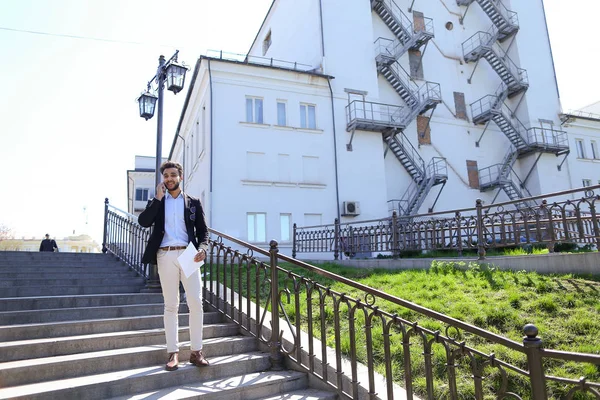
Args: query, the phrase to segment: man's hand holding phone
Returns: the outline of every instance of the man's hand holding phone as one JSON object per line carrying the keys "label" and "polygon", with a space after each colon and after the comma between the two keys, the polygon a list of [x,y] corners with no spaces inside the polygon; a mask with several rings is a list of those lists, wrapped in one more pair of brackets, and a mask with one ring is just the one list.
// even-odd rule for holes
{"label": "man's hand holding phone", "polygon": [[156,196],[155,196],[158,201],[162,200],[167,190],[165,185],[164,182],[160,182],[162,183],[159,183],[156,189]]}

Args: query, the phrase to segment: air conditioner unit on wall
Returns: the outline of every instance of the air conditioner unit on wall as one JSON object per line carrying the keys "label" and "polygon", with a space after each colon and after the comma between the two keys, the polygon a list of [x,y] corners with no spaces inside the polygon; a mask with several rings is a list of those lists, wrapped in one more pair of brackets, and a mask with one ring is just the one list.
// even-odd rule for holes
{"label": "air conditioner unit on wall", "polygon": [[359,202],[355,201],[344,201],[343,204],[342,216],[356,216],[360,214],[360,206]]}

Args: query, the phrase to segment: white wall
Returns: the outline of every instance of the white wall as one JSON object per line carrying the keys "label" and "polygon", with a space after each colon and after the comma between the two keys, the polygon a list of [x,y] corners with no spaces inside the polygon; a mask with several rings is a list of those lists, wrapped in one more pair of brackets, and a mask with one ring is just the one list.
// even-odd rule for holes
{"label": "white wall", "polygon": [[[394,37],[378,15],[371,11],[369,0],[344,1],[332,0],[323,1],[323,49],[321,43],[319,0],[299,2],[276,0],[251,50],[250,55],[262,56],[263,37],[271,30],[272,43],[265,57],[323,67],[321,72],[335,77],[330,81],[335,105],[332,115],[330,89],[326,77],[245,64],[212,60],[212,100],[210,93],[208,59],[203,57],[193,92],[183,118],[180,133],[188,144],[196,142],[205,134],[203,151],[186,153],[186,191],[203,199],[209,223],[215,229],[243,239],[247,238],[247,212],[267,212],[266,241],[280,238],[279,215],[287,212],[300,227],[313,220],[305,214],[319,215],[322,223],[332,223],[343,201],[360,201],[361,213],[359,217],[343,217],[342,222],[380,218],[388,215],[387,200],[400,198],[411,182],[410,176],[390,151],[384,159],[384,146],[381,133],[356,131],[352,140],[352,152],[346,149],[352,134],[346,130],[347,89],[366,91],[366,100],[403,106],[401,98],[384,78],[377,75],[373,41],[379,37]],[[471,5],[463,24],[458,19],[466,11],[452,0],[415,2],[415,10],[434,20],[435,36],[424,51],[423,68],[426,80],[440,83],[443,101],[433,113],[430,125],[432,144],[418,146],[416,119],[403,131],[427,163],[433,157],[445,157],[448,164],[448,181],[434,210],[472,207],[478,197],[490,204],[498,189],[483,193],[469,187],[466,160],[477,161],[479,169],[501,162],[511,143],[492,121],[487,128],[473,125],[470,104],[496,90],[502,81],[485,60],[467,64],[462,61],[462,43],[478,31],[487,31],[493,23],[476,2]],[[550,120],[558,127],[560,106],[557,94],[541,2],[503,2],[518,13],[521,27],[509,52],[513,61],[529,71],[530,86],[522,101],[520,95],[506,102],[513,110],[519,104],[517,115],[526,126],[540,126],[539,119]],[[600,126],[584,127],[571,124],[568,128],[572,153],[560,172],[555,166],[562,160],[551,154],[542,155],[526,185],[533,194],[557,191],[578,186],[586,173],[591,174],[590,166],[600,166],[600,161],[575,160],[574,136],[596,136]],[[260,124],[246,123],[246,95],[263,98],[265,120]],[[299,103],[316,105],[317,129],[299,129]],[[318,157],[318,180],[308,183],[303,181],[303,156]],[[454,92],[465,93],[468,121],[455,118]],[[523,180],[537,158],[537,153],[518,160],[514,168]],[[277,127],[277,99],[287,102],[287,127]],[[264,154],[261,168],[248,169],[248,152]],[[439,187],[434,187],[419,212],[425,212],[433,204]],[[281,155],[289,155],[289,178],[282,178]],[[395,0],[409,18],[414,18],[407,10],[412,0]],[[181,163],[183,155],[183,141],[178,140],[174,153]],[[407,53],[398,61],[408,70]],[[335,158],[337,158],[338,180],[336,187]],[[505,201],[507,196],[501,193],[496,201]],[[212,155],[210,117],[212,112]],[[286,243],[284,253],[292,253]],[[600,177],[590,176],[594,184]],[[501,46],[508,47],[510,39]]]}
{"label": "white wall", "polygon": [[[320,20],[319,13],[319,0],[290,1],[276,0],[273,4],[250,50],[248,55],[301,63],[315,67],[319,67],[322,61]],[[263,42],[270,31],[271,33],[271,45],[266,53],[263,52]]]}

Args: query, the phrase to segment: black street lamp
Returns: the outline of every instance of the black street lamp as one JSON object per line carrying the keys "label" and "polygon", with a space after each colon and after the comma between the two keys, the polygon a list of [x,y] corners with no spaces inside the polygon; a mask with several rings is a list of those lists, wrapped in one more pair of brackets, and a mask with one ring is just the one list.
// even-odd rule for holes
{"label": "black street lamp", "polygon": [[[184,88],[185,74],[188,68],[177,63],[178,49],[171,58],[165,62],[165,58],[162,54],[159,58],[159,65],[156,73],[148,83],[146,92],[141,94],[138,99],[140,116],[146,120],[153,117],[156,104],[158,108],[157,113],[157,139],[156,156],[155,179],[155,189],[162,180],[160,169],[162,158],[162,141],[163,103],[163,94],[165,81],[167,81],[167,89],[176,94]],[[157,265],[151,263],[145,290],[151,292],[160,291],[160,283],[158,276]],[[157,83],[157,96],[149,91],[153,81]]]}
{"label": "black street lamp", "polygon": [[[165,62],[165,58],[162,54],[159,58],[159,65],[156,73],[148,83],[148,88],[138,99],[140,116],[146,120],[152,118],[157,104],[157,137],[156,158],[155,181],[155,187],[157,187],[161,181],[160,167],[162,159],[162,141],[163,103],[163,95],[165,80],[167,83],[167,89],[176,94],[182,90],[184,86],[186,72],[188,69],[185,65],[178,64],[177,60],[178,54],[178,49],[169,60]],[[150,88],[153,81],[156,81],[157,87],[157,96],[150,92]]]}

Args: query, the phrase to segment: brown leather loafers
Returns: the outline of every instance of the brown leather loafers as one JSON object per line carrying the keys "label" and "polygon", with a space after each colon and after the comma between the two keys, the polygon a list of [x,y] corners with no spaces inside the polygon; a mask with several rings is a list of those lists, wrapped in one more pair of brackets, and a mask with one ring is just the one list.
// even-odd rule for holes
{"label": "brown leather loafers", "polygon": [[169,354],[169,358],[168,362],[164,368],[168,371],[173,371],[178,369],[178,365],[179,361],[178,358],[178,354],[179,353],[175,352]]}
{"label": "brown leather loafers", "polygon": [[203,355],[202,351],[193,351],[190,355],[190,363],[198,367],[202,367],[210,365],[209,364],[208,360],[205,359]]}

